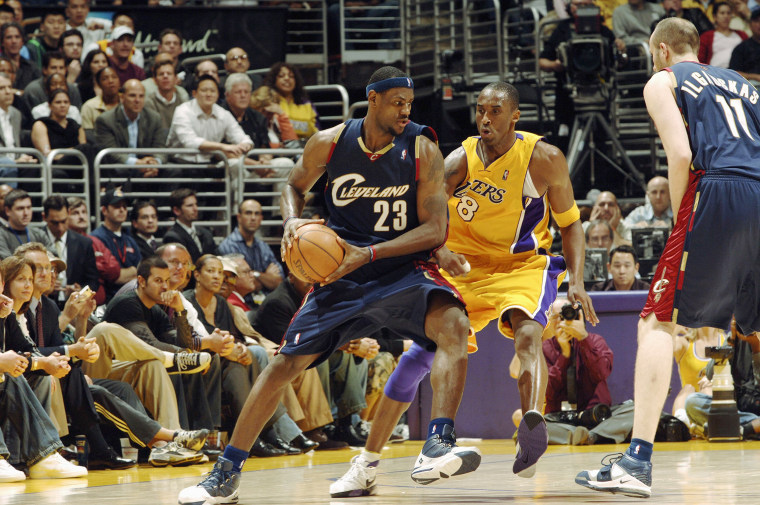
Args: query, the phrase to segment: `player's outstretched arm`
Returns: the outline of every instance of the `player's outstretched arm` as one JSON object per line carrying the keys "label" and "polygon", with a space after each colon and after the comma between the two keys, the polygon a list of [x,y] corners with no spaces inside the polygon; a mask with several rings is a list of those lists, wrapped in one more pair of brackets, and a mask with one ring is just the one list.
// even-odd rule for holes
{"label": "player's outstretched arm", "polygon": [[674,220],[676,220],[682,199],[688,187],[689,174],[692,158],[692,154],[687,131],[673,93],[675,79],[670,72],[662,71],[652,76],[644,89],[644,97],[648,111],[657,129],[667,156],[669,189]]}
{"label": "player's outstretched arm", "polygon": [[282,191],[282,196],[280,204],[282,215],[285,221],[281,247],[281,254],[284,261],[286,249],[290,248],[297,228],[309,223],[323,223],[323,220],[299,219],[305,203],[305,196],[326,169],[326,165],[334,137],[342,127],[342,124],[332,128],[318,132],[311,137],[305,146],[303,154],[289,174],[288,182]]}
{"label": "player's outstretched arm", "polygon": [[464,148],[460,146],[449,154],[444,161],[445,177],[445,185],[446,193],[449,198],[453,195],[456,189],[464,183],[467,175],[467,158]]}
{"label": "player's outstretched arm", "polygon": [[[536,146],[531,160],[529,169],[537,188],[546,187],[549,204],[555,216],[562,215],[575,207],[575,201],[566,160],[560,149],[544,142],[538,142]],[[583,273],[585,257],[585,241],[580,219],[576,218],[566,222],[559,223],[563,244],[563,250],[568,272],[568,300],[582,305],[587,320],[594,325],[598,322],[591,299],[586,292],[583,283]]]}

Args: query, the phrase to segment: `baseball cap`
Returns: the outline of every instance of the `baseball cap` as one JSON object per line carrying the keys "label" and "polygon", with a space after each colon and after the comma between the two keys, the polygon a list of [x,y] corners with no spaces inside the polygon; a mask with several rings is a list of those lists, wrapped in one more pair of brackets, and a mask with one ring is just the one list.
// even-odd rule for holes
{"label": "baseball cap", "polygon": [[750,20],[754,20],[758,18],[760,18],[760,7],[755,7],[751,12]]}
{"label": "baseball cap", "polygon": [[115,28],[114,29],[111,34],[111,40],[114,41],[120,38],[125,35],[129,35],[133,38],[135,37],[135,33],[130,27],[121,25]]}
{"label": "baseball cap", "polygon": [[60,258],[51,252],[47,250],[47,254],[50,262],[54,267],[58,273],[65,271],[67,267],[66,263]]}
{"label": "baseball cap", "polygon": [[232,273],[236,276],[238,275],[237,268],[235,264],[231,259],[223,257],[219,257],[222,263],[223,267],[223,271]]}
{"label": "baseball cap", "polygon": [[101,206],[115,205],[121,202],[126,200],[127,198],[123,193],[121,189],[112,189],[114,190],[109,190],[104,193],[101,198]]}

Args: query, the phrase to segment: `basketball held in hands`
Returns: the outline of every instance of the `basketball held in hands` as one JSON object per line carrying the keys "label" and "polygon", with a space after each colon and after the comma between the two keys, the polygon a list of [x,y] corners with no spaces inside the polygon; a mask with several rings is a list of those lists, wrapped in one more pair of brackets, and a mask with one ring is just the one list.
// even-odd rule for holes
{"label": "basketball held in hands", "polygon": [[319,283],[336,270],[343,260],[345,252],[337,240],[337,234],[330,228],[322,224],[312,223],[300,227],[296,230],[294,239],[291,247],[286,253],[285,258],[288,268],[295,276],[304,281],[312,283]]}

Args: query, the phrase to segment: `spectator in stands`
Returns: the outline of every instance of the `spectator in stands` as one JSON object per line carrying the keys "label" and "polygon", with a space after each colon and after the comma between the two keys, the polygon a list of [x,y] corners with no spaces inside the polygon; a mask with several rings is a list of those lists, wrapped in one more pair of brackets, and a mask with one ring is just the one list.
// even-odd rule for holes
{"label": "spectator in stands", "polygon": [[[0,147],[7,148],[21,147],[20,135],[22,126],[22,117],[20,111],[12,106],[14,97],[11,78],[7,74],[0,72]],[[35,160],[30,156],[25,154],[20,155],[6,154],[0,157],[0,177],[18,177],[18,169],[15,165],[16,162],[30,162]]]}
{"label": "spectator in stands", "polygon": [[82,69],[81,62],[84,40],[82,34],[77,29],[69,29],[62,34],[59,40],[58,49],[65,56],[67,71],[66,75],[68,83],[75,83]]}
{"label": "spectator in stands", "polygon": [[41,229],[29,226],[33,216],[32,203],[31,197],[26,191],[19,189],[14,189],[5,196],[4,204],[6,213],[8,217],[8,228],[4,228],[0,229],[0,258],[5,258],[11,255],[18,245],[30,242],[39,242],[47,246],[51,244],[45,232]]}
{"label": "spectator in stands", "polygon": [[44,229],[49,243],[53,245],[49,249],[67,264],[66,270],[58,273],[51,298],[58,302],[60,308],[73,292],[78,291],[88,285],[94,294],[98,291],[99,283],[94,251],[91,239],[68,230],[69,214],[67,199],[55,193],[44,200],[42,217],[46,225]]}
{"label": "spectator in stands", "polygon": [[750,28],[753,36],[742,42],[733,50],[729,64],[729,68],[737,71],[744,77],[756,84],[760,81],[760,6],[752,10],[750,21]]}
{"label": "spectator in stands", "polygon": [[[134,33],[136,33],[134,21],[130,15],[125,12],[118,12],[113,15],[111,26],[111,32],[120,26],[128,28]],[[85,47],[84,52],[85,54],[94,49],[100,49],[106,52],[109,58],[113,55],[113,39],[109,36],[89,45]],[[129,58],[130,62],[141,68],[144,68],[144,56],[141,50],[133,46]]]}
{"label": "spectator in stands", "polygon": [[24,31],[22,26],[15,22],[3,24],[0,28],[0,39],[2,50],[2,54],[13,61],[16,69],[15,73],[16,77],[13,84],[14,88],[22,90],[30,83],[42,75],[40,67],[21,55],[25,40]]}
{"label": "spectator in stands", "polygon": [[114,109],[121,103],[120,94],[121,85],[118,75],[114,69],[110,67],[106,67],[99,70],[95,77],[95,81],[101,89],[101,95],[94,97],[83,104],[81,112],[82,118],[82,126],[87,134],[95,128],[96,119],[105,112]]}
{"label": "spectator in stands", "polygon": [[621,245],[610,251],[610,257],[607,268],[611,278],[593,285],[590,289],[592,291],[616,291],[645,290],[649,290],[649,283],[636,277],[639,271],[639,263],[635,250],[630,245]]}
{"label": "spectator in stands", "polygon": [[194,224],[198,219],[198,203],[195,190],[187,188],[180,188],[172,191],[169,199],[170,205],[175,218],[175,223],[166,233],[163,238],[163,244],[176,242],[181,244],[186,248],[194,262],[203,255],[215,253],[216,245],[213,235],[207,228]]}
{"label": "spectator in stands", "polygon": [[742,31],[733,30],[729,27],[733,14],[732,7],[726,2],[719,1],[712,5],[715,21],[715,29],[708,31],[700,35],[699,61],[710,65],[724,68],[728,68],[732,53],[735,47],[748,38],[746,34]]}
{"label": "spectator in stands", "polygon": [[5,198],[9,193],[15,189],[11,186],[7,184],[0,184],[0,229],[7,228],[8,224],[7,215],[5,207]]}
{"label": "spectator in stands", "polygon": [[[571,133],[569,128],[573,125],[574,117],[574,103],[566,86],[565,68],[559,58],[558,47],[563,43],[571,39],[575,33],[575,18],[578,8],[594,5],[592,0],[571,0],[569,8],[573,17],[560,22],[544,46],[539,56],[539,66],[541,71],[556,73],[555,131],[554,135],[560,138],[559,144],[564,145],[568,142],[568,138]],[[611,57],[613,47],[625,51],[625,43],[621,40],[616,38],[612,31],[602,24],[600,34],[609,44]]]}
{"label": "spectator in stands", "polygon": [[211,59],[203,60],[197,64],[194,71],[194,75],[196,80],[196,87],[199,80],[203,76],[208,75],[214,78],[218,82],[220,82],[218,68],[217,64]]}
{"label": "spectator in stands", "polygon": [[604,220],[593,220],[588,222],[588,226],[586,226],[585,235],[587,248],[603,248],[609,251],[613,245],[614,237],[614,232],[608,221]]}
{"label": "spectator in stands", "polygon": [[[685,19],[693,23],[697,29],[700,35],[714,28],[712,23],[705,14],[701,8],[683,8],[682,0],[663,0],[662,6],[665,11],[665,17],[677,17]],[[656,25],[656,21],[653,25]]]}
{"label": "spectator in stands", "polygon": [[[156,58],[161,54],[169,56],[174,64],[175,69],[179,67],[180,61],[179,57],[180,57],[183,51],[183,39],[181,33],[177,30],[173,28],[164,28],[159,35],[159,41]],[[183,80],[184,78],[184,71],[178,79]],[[150,63],[151,71],[156,60],[154,59],[153,63]],[[155,74],[151,72],[151,76]]]}
{"label": "spectator in stands", "polygon": [[[50,478],[66,478],[83,477],[87,475],[87,469],[68,462],[59,455],[58,450],[63,447],[55,426],[45,410],[22,374],[31,368],[31,360],[16,352],[14,343],[26,340],[12,312],[13,302],[4,301],[0,321],[4,329],[0,338],[0,425],[21,427],[22,431],[16,433],[20,443],[19,452],[11,455],[0,430],[0,482],[24,481],[26,477],[23,471],[18,471],[9,464],[9,460],[14,459],[26,465],[31,479]],[[0,272],[0,285],[4,284],[5,276]]]}
{"label": "spectator in stands", "polygon": [[13,21],[18,23],[22,23],[24,19],[23,12],[23,6],[19,0],[6,0],[5,5],[11,6],[14,11],[14,17]]}
{"label": "spectator in stands", "polygon": [[[252,326],[255,315],[255,310],[264,301],[265,296],[262,292],[263,286],[254,273],[254,270],[250,267],[242,254],[233,253],[223,256],[235,266],[236,270],[236,282],[231,286],[230,293],[227,297],[227,301],[232,305],[240,308],[247,314]],[[245,300],[252,297],[248,295],[252,295],[253,303],[250,304]]]}
{"label": "spectator in stands", "polygon": [[137,273],[137,267],[141,259],[141,255],[136,241],[121,228],[127,217],[126,197],[120,189],[106,191],[101,198],[101,211],[103,215],[103,222],[100,227],[93,231],[92,235],[98,238],[111,252],[118,260],[122,273],[117,280],[106,284],[106,297],[109,301],[121,285],[136,277]]}
{"label": "spectator in stands", "polygon": [[[237,73],[246,74],[250,67],[250,60],[246,51],[239,47],[234,47],[226,52],[224,65],[227,72],[227,76]],[[252,82],[252,88],[255,89],[261,85],[262,80],[259,75],[254,74],[249,76]],[[225,88],[225,81],[223,80],[220,85]]]}
{"label": "spectator in stands", "polygon": [[99,49],[94,49],[88,53],[84,60],[82,67],[82,71],[77,79],[77,85],[82,101],[86,101],[102,94],[102,91],[96,81],[95,77],[99,70],[108,66],[108,61],[106,53]]}
{"label": "spectator in stands", "polygon": [[[48,103],[51,114],[47,117],[41,117],[34,122],[32,130],[32,142],[35,148],[47,156],[53,149],[85,147],[86,139],[84,129],[74,120],[67,117],[71,108],[68,93],[62,89],[54,89]],[[49,78],[54,80],[56,74]],[[61,159],[61,155],[56,159]]]}
{"label": "spectator in stands", "polygon": [[625,226],[629,229],[635,227],[665,227],[669,228],[672,226],[673,214],[670,203],[669,185],[667,178],[660,176],[654,176],[647,184],[646,199],[646,203],[642,206],[636,208],[628,214],[624,220]]}
{"label": "spectator in stands", "polygon": [[[49,101],[53,94],[57,90],[67,92],[68,86],[64,74],[53,74],[46,77],[44,81],[44,86],[47,97],[46,101],[37,105],[31,110],[32,118],[37,119],[51,116],[51,110]],[[70,105],[66,112],[67,117],[81,125],[82,120],[79,108]]]}
{"label": "spectator in stands", "polygon": [[[45,79],[54,74],[66,75],[66,67],[65,58],[62,53],[55,51],[45,53],[43,57],[42,76],[31,82],[24,90],[24,97],[30,110],[37,105],[48,101],[48,97],[45,87]],[[68,92],[71,102],[77,109],[81,108],[82,103],[77,86],[67,82]]]}
{"label": "spectator in stands", "polygon": [[40,67],[45,68],[43,57],[45,53],[57,51],[59,39],[65,30],[65,19],[63,10],[55,9],[45,10],[41,16],[40,32],[40,36],[32,39],[27,42],[26,46],[29,52],[29,59]]}
{"label": "spectator in stands", "polygon": [[599,220],[605,220],[609,222],[614,231],[614,245],[616,246],[625,243],[630,244],[631,234],[630,230],[626,225],[622,218],[622,212],[614,194],[608,191],[601,191],[598,195],[593,206],[589,222],[585,222],[583,228],[586,229],[590,221]]}
{"label": "spectator in stands", "polygon": [[262,223],[263,213],[259,202],[252,199],[244,200],[239,206],[237,216],[238,227],[219,245],[218,254],[223,255],[237,253],[243,255],[250,268],[254,271],[253,275],[263,286],[265,293],[269,293],[281,283],[284,277],[283,269],[269,246],[260,239],[257,239],[255,235]]}
{"label": "spectator in stands", "polygon": [[287,63],[276,63],[271,67],[264,80],[264,84],[275,89],[281,95],[280,106],[288,116],[293,127],[300,140],[304,142],[320,129],[318,113],[309,100],[307,92],[305,91],[303,79],[297,68]]}
{"label": "spectator in stands", "polygon": [[[219,84],[213,77],[204,75],[199,78],[197,89],[194,93],[194,99],[181,105],[176,109],[167,141],[167,147],[176,147],[198,149],[202,151],[221,150],[230,160],[231,175],[235,181],[241,170],[244,156],[253,146],[253,141],[244,132],[230,112],[217,105],[219,97]],[[211,159],[209,155],[202,154],[198,155],[181,155],[176,157],[186,162],[197,163],[208,163]]]}
{"label": "spectator in stands", "polygon": [[81,33],[83,38],[84,46],[88,46],[104,38],[105,34],[105,28],[104,24],[101,20],[93,19],[87,22],[87,18],[90,12],[90,3],[86,0],[67,0],[65,12],[67,19],[66,30],[75,29]]}
{"label": "spectator in stands", "polygon": [[179,77],[176,71],[176,65],[168,54],[160,53],[155,58],[152,68],[152,77],[143,81],[146,91],[145,108],[157,113],[160,117],[163,127],[168,131],[171,125],[174,113],[178,106],[190,99],[186,89],[176,83]]}
{"label": "spectator in stands", "polygon": [[112,54],[109,58],[109,65],[114,68],[119,76],[120,81],[123,85],[128,79],[136,79],[140,81],[145,79],[145,73],[142,68],[130,61],[134,44],[135,35],[133,29],[126,26],[116,26],[111,34],[111,44]]}
{"label": "spectator in stands", "polygon": [[99,286],[95,298],[98,305],[104,304],[106,300],[105,284],[114,282],[121,284],[134,277],[134,269],[121,269],[119,262],[105,245],[96,237],[87,234],[89,228],[90,216],[85,201],[78,197],[69,197],[67,201],[69,205],[69,212],[68,227],[70,231],[89,238],[92,242],[98,276],[98,282]]}
{"label": "spectator in stands", "polygon": [[613,15],[613,24],[615,36],[620,39],[627,45],[632,45],[642,43],[648,44],[652,24],[663,17],[665,12],[661,5],[641,0],[628,0],[627,4],[621,5],[614,10]]}
{"label": "spectator in stands", "polygon": [[13,8],[4,3],[0,5],[0,25],[13,22],[15,21],[15,16]]}
{"label": "spectator in stands", "polygon": [[130,214],[132,226],[132,235],[138,245],[142,257],[147,258],[154,255],[159,245],[159,240],[155,237],[158,227],[157,207],[153,200],[134,200]]}
{"label": "spectator in stands", "polygon": [[[162,127],[159,115],[149,110],[145,110],[145,97],[143,85],[137,79],[130,79],[124,84],[121,96],[121,104],[111,110],[104,112],[95,122],[95,142],[102,149],[113,147],[152,148],[166,148],[166,130]],[[105,160],[111,163],[125,163],[138,167],[131,176],[152,177],[158,176],[159,171],[158,166],[166,161],[166,155],[162,154],[135,155],[131,154],[111,154]]]}
{"label": "spectator in stands", "polygon": [[268,124],[268,129],[269,147],[274,148],[286,147],[289,148],[296,148],[300,147],[296,133],[287,115],[280,106],[280,97],[274,89],[267,86],[261,86],[252,93],[250,107],[259,112],[267,118]]}
{"label": "spectator in stands", "polygon": [[[567,298],[559,298],[551,305],[549,319],[544,335],[543,350],[548,368],[548,382],[546,396],[546,408],[547,420],[551,420],[551,414],[555,414],[554,422],[547,422],[550,435],[550,442],[576,445],[593,442],[588,442],[589,435],[588,428],[593,428],[596,423],[585,423],[584,417],[594,418],[594,408],[598,405],[606,406],[607,413],[612,400],[607,383],[607,379],[612,371],[613,354],[602,335],[588,332],[581,310],[581,317],[569,321],[562,318],[561,313],[562,307],[569,304]],[[557,415],[562,411],[561,404],[566,401],[575,405],[579,422],[587,425],[577,433],[578,429],[573,426],[563,426],[564,419]],[[573,367],[575,374],[567,373]],[[575,399],[569,396],[575,392]]]}
{"label": "spectator in stands", "polygon": [[[28,145],[29,141],[29,133],[32,123],[31,111],[23,97],[23,91],[12,86],[12,93],[13,99],[12,104],[21,114],[21,134],[22,144]],[[4,56],[0,55],[0,73],[5,73],[12,82],[16,82],[16,70],[15,65],[12,60]]]}
{"label": "spectator in stands", "polygon": [[[728,0],[728,2],[731,6],[735,16],[732,18],[729,26],[733,29],[744,32],[746,35],[751,36],[751,31],[749,23],[751,15],[751,10],[748,4],[748,0]],[[757,6],[756,2],[753,1],[753,6]]]}

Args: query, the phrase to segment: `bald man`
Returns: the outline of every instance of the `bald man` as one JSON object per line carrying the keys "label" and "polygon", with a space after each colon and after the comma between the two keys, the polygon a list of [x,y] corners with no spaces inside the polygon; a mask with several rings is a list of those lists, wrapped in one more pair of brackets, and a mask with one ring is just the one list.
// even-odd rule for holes
{"label": "bald man", "polygon": [[[167,131],[162,125],[160,116],[155,112],[144,109],[145,101],[145,88],[139,80],[131,79],[124,82],[121,104],[115,108],[102,114],[95,121],[96,143],[100,149],[112,147],[129,148],[166,148]],[[123,163],[137,166],[129,175],[141,177],[154,177],[158,175],[158,166],[166,161],[166,155],[152,155],[114,154],[107,157],[107,163]],[[133,123],[137,125],[137,130],[130,132],[130,127]]]}
{"label": "bald man", "polygon": [[645,205],[636,208],[625,218],[624,223],[628,229],[635,227],[670,227],[673,220],[673,215],[670,203],[669,186],[668,179],[662,176],[655,176],[647,183],[646,200]]}

